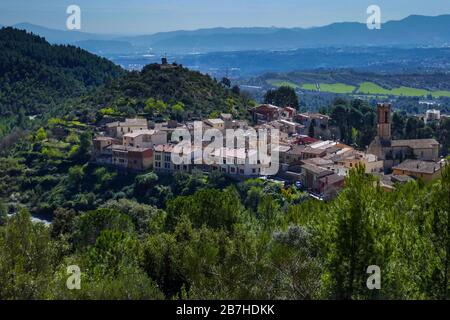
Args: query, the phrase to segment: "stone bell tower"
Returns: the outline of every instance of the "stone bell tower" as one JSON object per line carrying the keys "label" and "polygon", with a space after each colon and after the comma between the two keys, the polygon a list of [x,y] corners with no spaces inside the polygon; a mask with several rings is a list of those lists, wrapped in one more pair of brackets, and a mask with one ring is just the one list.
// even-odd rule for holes
{"label": "stone bell tower", "polygon": [[377,106],[378,125],[377,130],[377,134],[380,139],[380,140],[389,141],[391,140],[391,104],[387,103],[379,103]]}

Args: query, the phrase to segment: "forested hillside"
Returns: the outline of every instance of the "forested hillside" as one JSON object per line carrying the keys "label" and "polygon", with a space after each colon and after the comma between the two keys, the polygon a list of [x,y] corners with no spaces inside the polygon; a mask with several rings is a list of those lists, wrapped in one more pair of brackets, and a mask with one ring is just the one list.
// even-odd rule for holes
{"label": "forested hillside", "polygon": [[146,66],[141,72],[127,72],[109,61],[72,46],[51,45],[44,39],[13,28],[2,28],[0,32],[0,103],[0,138],[18,127],[25,129],[30,128],[33,123],[27,117],[37,115],[37,120],[48,119],[53,116],[64,117],[85,122],[93,123],[105,116],[133,116],[137,114],[144,114],[150,119],[166,119],[170,117],[181,120],[216,115],[220,112],[228,112],[238,116],[246,116],[247,107],[254,102],[240,92],[238,87],[231,88],[229,80],[217,81],[206,75],[189,70],[180,65],[174,64],[161,65],[155,64]]}
{"label": "forested hillside", "polygon": [[124,73],[122,69],[109,61],[72,46],[52,46],[44,39],[13,28],[2,28],[0,32],[0,83],[0,115],[16,114],[21,109],[29,115],[45,112],[68,98],[80,96],[87,93],[89,89],[99,86]]}
{"label": "forested hillside", "polygon": [[247,115],[247,108],[254,103],[250,98],[240,93],[238,86],[231,89],[229,79],[218,81],[205,74],[187,69],[180,65],[174,63],[165,65],[157,64],[149,64],[140,72],[131,72],[108,85],[83,98],[79,104],[80,108],[92,113],[97,110],[103,115],[126,115],[145,114],[147,118],[158,119],[176,118],[183,120],[205,117],[224,112],[243,117]]}
{"label": "forested hillside", "polygon": [[[64,104],[69,100],[87,94],[90,90],[103,85],[126,72],[109,61],[72,46],[51,45],[43,38],[12,28],[2,28],[0,33],[0,139],[12,131],[22,129],[28,129],[37,125],[43,120],[48,118],[52,115],[62,113]],[[29,116],[33,116],[32,121]]]}

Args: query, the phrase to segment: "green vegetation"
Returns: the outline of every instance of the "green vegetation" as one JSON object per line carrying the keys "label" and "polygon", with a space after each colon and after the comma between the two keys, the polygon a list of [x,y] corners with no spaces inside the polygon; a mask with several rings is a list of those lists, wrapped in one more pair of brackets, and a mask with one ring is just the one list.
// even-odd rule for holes
{"label": "green vegetation", "polygon": [[[371,107],[366,101],[357,99],[351,101],[342,98],[338,98],[333,102],[332,106],[321,110],[322,113],[327,114],[331,117],[331,125],[338,129],[335,135],[339,140],[360,150],[366,150],[367,146],[372,142],[376,134],[376,124],[377,122],[375,108]],[[415,116],[408,116],[406,112],[402,111],[393,113],[392,122],[392,134],[395,139],[426,139],[435,138],[441,145],[440,152],[445,156],[450,154],[450,119],[444,119],[439,122],[435,122],[427,123]],[[314,131],[314,127],[310,127],[309,132],[311,136]]]}
{"label": "green vegetation", "polygon": [[[18,134],[12,131],[22,129],[35,128],[45,122],[47,118],[53,115],[61,115],[67,110],[64,106],[71,99],[79,97],[125,73],[126,72],[108,60],[100,58],[83,50],[70,46],[61,46],[51,45],[42,38],[11,28],[2,28],[0,32],[0,45],[2,49],[0,53],[0,139],[11,140],[10,132],[13,137]],[[29,116],[34,116],[30,120]]]}
{"label": "green vegetation", "polygon": [[[20,114],[31,115],[54,112],[70,98],[79,97],[123,74],[123,70],[106,59],[100,58],[76,47],[51,45],[42,38],[29,34],[24,31],[4,27],[0,32],[0,45],[2,49],[0,53],[0,118],[8,117],[14,126],[20,126],[25,127],[25,119],[16,116]],[[3,129],[5,125],[0,124],[0,137],[3,130],[7,133],[11,130]]]}
{"label": "green vegetation", "polygon": [[364,150],[370,143],[376,135],[376,114],[375,109],[370,106],[366,101],[360,100],[353,100],[349,101],[344,99],[336,99],[331,107],[322,111],[331,117],[331,124],[337,128],[338,128],[337,137],[346,144],[351,145],[359,149]]}
{"label": "green vegetation", "polygon": [[433,97],[450,97],[450,91],[435,91],[431,93]]}
{"label": "green vegetation", "polygon": [[[450,97],[450,90],[444,90],[450,87],[448,79],[444,73],[428,74],[408,74],[388,75],[361,73],[349,71],[335,71],[331,72],[321,71],[316,72],[293,72],[285,74],[270,73],[250,80],[249,84],[259,84],[263,81],[268,84],[275,87],[286,86],[296,89],[301,89],[309,91],[319,91],[318,85],[321,92],[340,94],[354,94],[373,95],[380,98],[391,96],[402,97],[420,97],[431,96],[434,98],[441,98]],[[413,88],[408,85],[414,84]]]}
{"label": "green vegetation", "polygon": [[[82,97],[62,102],[59,117],[47,110],[48,104],[39,107],[47,119],[28,131],[15,130],[0,142],[0,300],[5,299],[449,299],[450,257],[450,166],[446,166],[441,179],[427,184],[419,180],[400,185],[391,193],[384,192],[375,177],[366,174],[363,167],[354,168],[346,180],[344,190],[331,202],[315,201],[294,187],[260,179],[248,179],[239,183],[217,172],[208,175],[195,171],[190,174],[159,175],[151,171],[125,174],[121,171],[91,164],[92,125],[104,118],[144,113],[151,119],[175,117],[179,119],[218,114],[221,110],[242,116],[251,102],[225,79],[220,82],[177,65],[166,66],[150,65],[141,72],[131,72]],[[374,109],[360,100],[349,101],[338,99],[328,111],[343,141],[362,148],[373,138],[376,122]],[[401,114],[393,117],[393,133],[409,137],[437,135],[446,149],[450,148],[450,120],[434,126],[423,126],[417,119]],[[266,94],[266,102],[299,107],[295,89],[283,86]],[[366,285],[368,265],[378,265],[381,270],[381,290],[368,290]],[[80,290],[68,290],[66,285],[68,278],[67,267],[77,265],[82,273]],[[12,120],[29,127],[24,111],[7,110],[9,115],[2,117],[4,128],[12,128]],[[31,216],[51,219],[50,225],[32,221]],[[29,41],[48,46],[42,39],[26,36]],[[13,40],[26,34],[7,31]],[[17,89],[6,93],[5,99],[12,99]]]}
{"label": "green vegetation", "polygon": [[444,119],[439,122],[433,122],[425,124],[424,122],[416,117],[408,117],[405,112],[394,112],[392,119],[392,132],[395,139],[424,139],[435,138],[441,145],[440,150],[443,155],[450,155],[450,119]]}
{"label": "green vegetation", "polygon": [[[259,179],[236,182],[219,173],[207,175],[200,172],[158,175],[153,172],[124,175],[118,171],[89,163],[90,128],[52,118],[50,125],[40,128],[17,141],[0,160],[0,299],[314,299],[318,298],[349,299],[435,299],[448,298],[449,234],[448,216],[450,208],[450,166],[446,169],[443,179],[429,184],[413,181],[391,193],[385,193],[378,185],[374,177],[365,175],[363,168],[354,169],[346,181],[346,186],[336,199],[328,203],[312,200],[295,188]],[[361,125],[361,121],[371,123],[374,131],[374,111],[365,102],[337,100],[329,111],[339,124],[344,136],[356,144],[364,144],[364,137],[372,134]],[[370,265],[379,265],[382,271],[382,290],[370,292],[364,284],[367,278],[366,269]],[[67,290],[66,286],[68,265],[78,265],[82,271],[81,290]],[[53,219],[50,226],[31,222],[30,215]],[[7,218],[7,212],[16,214]]]}
{"label": "green vegetation", "polygon": [[360,93],[365,94],[384,95],[405,96],[417,97],[426,96],[432,92],[425,90],[402,86],[402,87],[391,89],[386,89],[372,82],[365,82],[361,83],[357,92]]}
{"label": "green vegetation", "polygon": [[[325,92],[343,94],[349,94],[355,92],[359,94],[370,95],[383,95],[385,98],[391,95],[396,96],[417,97],[421,97],[431,95],[436,98],[441,97],[446,97],[450,96],[450,91],[430,91],[428,90],[402,86],[397,88],[390,89],[386,89],[379,85],[375,83],[371,82],[364,82],[359,84],[359,88],[352,85],[348,85],[341,83],[330,84],[322,83],[318,84],[321,92]],[[302,89],[312,91],[319,91],[317,85],[315,84],[306,83],[301,86]]]}
{"label": "green vegetation", "polygon": [[357,92],[360,93],[367,94],[384,95],[388,95],[390,94],[390,90],[382,88],[382,87],[372,82],[365,82],[360,84],[358,89]]}
{"label": "green vegetation", "polygon": [[274,79],[270,79],[266,82],[276,87],[290,87],[296,89],[300,86],[292,82],[288,81],[278,80]]}
{"label": "green vegetation", "polygon": [[431,95],[434,97],[439,97],[450,96],[450,91],[431,91],[423,89],[419,89],[415,88],[402,86],[397,88],[390,89],[386,89],[374,83],[370,82],[361,83],[357,92],[362,94],[385,95],[390,96],[388,95],[400,96],[417,97],[421,97]]}
{"label": "green vegetation", "polygon": [[301,87],[302,89],[312,91],[317,91],[317,85],[315,84],[303,84]]}
{"label": "green vegetation", "polygon": [[[330,84],[324,83],[319,83],[318,86],[319,84],[320,91],[326,92],[343,94],[355,92],[354,91],[356,88],[354,86],[341,83]],[[313,84],[303,84],[301,87],[302,89],[307,90],[314,91],[318,91],[317,85]]]}
{"label": "green vegetation", "polygon": [[74,47],[51,45],[41,38],[12,28],[0,29],[0,42],[2,49],[0,56],[0,146],[9,146],[21,134],[20,130],[36,129],[50,121],[48,125],[58,125],[67,128],[83,129],[86,125],[95,125],[104,118],[112,119],[141,115],[153,120],[176,119],[180,121],[226,112],[242,118],[248,117],[247,108],[256,104],[245,93],[241,93],[238,87],[231,87],[231,83],[219,82],[206,75],[192,71],[175,64],[162,67],[158,64],[148,65],[140,72],[127,72],[111,62]]}
{"label": "green vegetation", "polygon": [[295,91],[293,88],[286,86],[282,86],[275,90],[268,90],[264,97],[264,103],[267,103],[283,107],[290,107],[298,109],[299,105],[299,101]]}
{"label": "green vegetation", "polygon": [[[233,88],[228,88],[223,82],[219,82],[207,75],[195,72],[176,64],[164,66],[157,64],[153,64],[145,66],[141,72],[131,72],[77,101],[77,114],[83,114],[82,120],[94,123],[103,117],[114,116],[134,116],[138,114],[143,114],[148,118],[159,120],[166,120],[170,118],[181,119],[206,117],[214,111],[230,113],[237,117],[247,117],[247,107],[255,103],[251,100]],[[72,105],[68,110],[73,113],[76,105]]]}
{"label": "green vegetation", "polygon": [[[363,166],[353,169],[346,181],[346,186],[336,199],[327,203],[309,199],[294,188],[255,178],[235,184],[219,173],[206,176],[200,173],[159,176],[152,172],[123,176],[112,170],[87,164],[87,158],[80,154],[70,158],[67,150],[77,143],[82,150],[83,138],[72,132],[60,140],[55,140],[51,131],[44,129],[18,144],[8,157],[0,158],[2,190],[0,204],[0,299],[319,299],[449,299],[450,253],[450,166],[447,166],[441,179],[429,184],[414,180],[390,193],[382,190],[374,177],[365,175]],[[366,268],[375,264],[381,268],[381,290],[368,290]],[[82,273],[80,290],[67,290],[68,265],[78,265]],[[47,211],[54,219],[50,226],[31,221],[29,210],[36,212]],[[43,154],[42,144],[61,150],[61,154],[54,156]],[[5,212],[15,212],[13,216],[5,217]]]}

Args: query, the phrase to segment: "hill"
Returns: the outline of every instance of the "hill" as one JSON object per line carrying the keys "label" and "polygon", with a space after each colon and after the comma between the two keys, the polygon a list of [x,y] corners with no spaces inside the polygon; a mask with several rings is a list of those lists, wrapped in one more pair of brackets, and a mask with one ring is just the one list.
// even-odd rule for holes
{"label": "hill", "polygon": [[[231,88],[205,74],[188,69],[175,63],[166,65],[156,64],[146,65],[141,72],[134,71],[129,73],[106,86],[83,98],[80,104],[84,109],[89,111],[98,110],[105,115],[114,115],[131,116],[137,114],[144,114],[151,118],[157,119],[173,117],[186,120],[190,120],[213,115],[223,112],[231,113],[237,116],[245,116],[248,105],[253,102],[240,93],[237,87]],[[175,111],[172,107],[178,104]],[[149,99],[154,102],[150,104]]]}
{"label": "hill", "polygon": [[102,85],[124,73],[122,69],[106,59],[101,58],[81,49],[72,46],[54,45],[49,44],[45,39],[13,28],[2,28],[0,32],[0,83],[0,115],[5,116],[16,114],[20,109],[26,114],[32,115],[46,112],[62,103],[68,99],[81,96],[87,94],[90,90]]}

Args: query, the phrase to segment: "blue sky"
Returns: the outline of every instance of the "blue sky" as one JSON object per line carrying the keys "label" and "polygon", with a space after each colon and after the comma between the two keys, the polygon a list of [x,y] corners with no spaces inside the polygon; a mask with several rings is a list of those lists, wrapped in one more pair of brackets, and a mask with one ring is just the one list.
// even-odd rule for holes
{"label": "blue sky", "polygon": [[67,16],[66,9],[68,5],[75,4],[81,7],[82,13],[82,31],[87,32],[122,34],[141,34],[184,29],[193,29],[215,27],[236,27],[265,26],[290,27],[307,27],[325,25],[333,22],[350,21],[358,21],[362,22],[366,20],[366,8],[373,3],[382,7],[382,21],[401,19],[411,14],[435,15],[444,14],[450,14],[450,0],[288,0],[68,0],[0,0],[0,24],[9,25],[21,22],[28,22],[58,29],[64,29]]}

